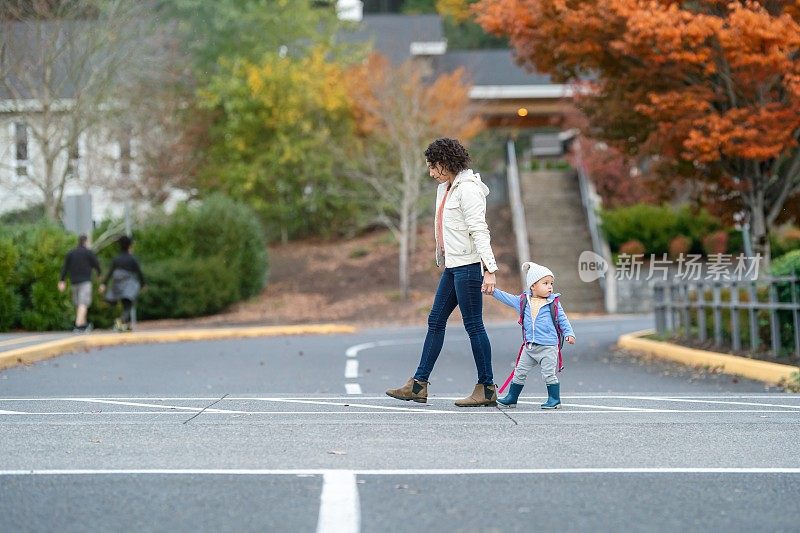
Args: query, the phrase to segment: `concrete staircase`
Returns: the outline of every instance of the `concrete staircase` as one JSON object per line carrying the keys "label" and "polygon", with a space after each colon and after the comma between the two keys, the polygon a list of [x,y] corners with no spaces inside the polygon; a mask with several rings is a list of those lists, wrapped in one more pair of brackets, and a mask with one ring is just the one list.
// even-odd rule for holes
{"label": "concrete staircase", "polygon": [[590,283],[581,282],[578,271],[578,258],[584,250],[593,250],[586,214],[582,205],[577,174],[574,170],[520,172],[520,184],[532,261],[545,265],[553,271],[556,277],[555,290],[562,293],[562,301],[567,312],[604,312],[603,293],[598,280]]}

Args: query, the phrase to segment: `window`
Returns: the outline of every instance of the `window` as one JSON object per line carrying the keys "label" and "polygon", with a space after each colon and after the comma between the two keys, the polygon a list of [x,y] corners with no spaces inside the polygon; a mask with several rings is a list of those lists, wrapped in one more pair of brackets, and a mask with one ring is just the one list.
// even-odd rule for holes
{"label": "window", "polygon": [[17,161],[28,161],[28,137],[26,124],[21,122],[16,122],[15,125],[16,153],[16,157]]}

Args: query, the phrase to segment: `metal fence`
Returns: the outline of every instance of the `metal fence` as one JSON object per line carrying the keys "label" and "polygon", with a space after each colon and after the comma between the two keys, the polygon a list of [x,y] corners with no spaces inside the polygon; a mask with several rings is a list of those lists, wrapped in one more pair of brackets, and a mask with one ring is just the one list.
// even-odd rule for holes
{"label": "metal fence", "polygon": [[659,335],[675,335],[686,339],[704,342],[712,339],[715,347],[728,347],[736,352],[743,351],[742,344],[749,345],[750,354],[756,355],[768,352],[775,358],[794,354],[795,358],[800,356],[800,277],[787,277],[764,278],[758,280],[678,281],[657,282],[654,287],[656,329]]}

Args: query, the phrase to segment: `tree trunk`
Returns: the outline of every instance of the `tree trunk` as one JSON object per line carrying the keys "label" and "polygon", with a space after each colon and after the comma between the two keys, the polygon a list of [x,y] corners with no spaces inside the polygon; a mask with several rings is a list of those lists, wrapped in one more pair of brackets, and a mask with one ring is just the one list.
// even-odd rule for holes
{"label": "tree trunk", "polygon": [[769,229],[765,212],[766,208],[764,200],[764,196],[762,192],[756,192],[752,198],[752,204],[750,207],[750,231],[754,254],[761,257],[760,270],[768,271],[771,263],[771,248],[769,238]]}
{"label": "tree trunk", "polygon": [[399,236],[399,283],[401,300],[405,301],[409,299],[409,263],[410,215],[410,209],[404,200],[400,215]]}

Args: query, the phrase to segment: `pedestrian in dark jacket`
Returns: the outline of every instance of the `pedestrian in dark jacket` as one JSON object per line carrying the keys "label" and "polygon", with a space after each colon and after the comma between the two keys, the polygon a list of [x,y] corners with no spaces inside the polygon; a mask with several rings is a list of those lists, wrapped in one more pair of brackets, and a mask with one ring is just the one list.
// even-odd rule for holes
{"label": "pedestrian in dark jacket", "polygon": [[[135,323],[135,303],[140,291],[145,284],[145,280],[137,260],[131,253],[133,243],[131,237],[123,236],[117,241],[121,251],[113,260],[110,268],[100,288],[100,292],[105,294],[105,300],[114,305],[121,301],[123,307],[123,315],[115,321],[115,329],[119,331],[131,330]],[[111,285],[106,292],[106,285],[111,279]]]}
{"label": "pedestrian in dark jacket", "polygon": [[92,327],[87,321],[87,313],[92,300],[92,285],[91,278],[92,270],[96,270],[99,277],[101,273],[100,264],[94,252],[87,247],[88,235],[81,234],[78,240],[78,245],[67,253],[61,272],[57,290],[63,292],[66,287],[65,278],[69,275],[72,293],[72,300],[76,310],[75,326],[73,331],[78,332],[90,331]]}

